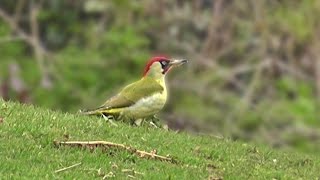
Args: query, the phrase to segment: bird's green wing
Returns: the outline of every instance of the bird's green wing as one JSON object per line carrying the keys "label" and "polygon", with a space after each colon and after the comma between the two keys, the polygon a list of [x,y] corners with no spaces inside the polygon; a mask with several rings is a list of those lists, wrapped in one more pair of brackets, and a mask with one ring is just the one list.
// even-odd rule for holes
{"label": "bird's green wing", "polygon": [[139,100],[145,97],[151,96],[153,94],[158,92],[162,92],[164,89],[160,84],[153,79],[149,77],[145,77],[140,80],[127,86],[117,95],[111,98],[103,104],[104,109],[110,109],[127,107],[134,104],[135,103]]}

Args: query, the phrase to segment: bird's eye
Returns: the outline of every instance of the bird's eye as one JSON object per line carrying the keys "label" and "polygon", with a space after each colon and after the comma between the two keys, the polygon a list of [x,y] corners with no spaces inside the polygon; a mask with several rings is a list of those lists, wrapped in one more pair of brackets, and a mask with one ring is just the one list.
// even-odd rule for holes
{"label": "bird's eye", "polygon": [[160,64],[161,62],[162,66],[165,66],[169,63],[166,61],[161,61]]}

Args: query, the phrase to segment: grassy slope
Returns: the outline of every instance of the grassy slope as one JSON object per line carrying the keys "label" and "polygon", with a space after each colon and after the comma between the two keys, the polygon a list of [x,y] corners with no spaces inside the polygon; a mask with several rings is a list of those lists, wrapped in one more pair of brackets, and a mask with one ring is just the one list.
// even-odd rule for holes
{"label": "grassy slope", "polygon": [[[229,179],[245,179],[249,178],[256,179],[295,179],[299,177],[306,179],[315,179],[320,178],[319,168],[320,158],[299,154],[277,151],[264,147],[256,147],[252,145],[204,136],[194,136],[183,133],[176,133],[148,127],[132,127],[128,125],[119,123],[118,127],[111,126],[101,119],[61,113],[34,107],[0,101],[0,115],[4,120],[0,124],[0,177],[11,178],[15,177],[34,178],[66,178],[70,179],[101,178],[105,174],[112,172],[116,178],[127,178],[130,173],[121,171],[129,168],[144,174],[142,175],[136,174],[134,177],[148,179],[204,179],[210,177]],[[92,151],[66,147],[58,149],[53,146],[52,140],[63,140],[67,134],[71,140],[104,140],[127,144],[142,150],[150,151],[154,149],[161,155],[169,154],[178,159],[181,163],[173,164],[147,159],[142,159],[128,153],[113,150],[106,153],[99,149]],[[75,164],[81,162],[80,166],[58,173],[53,172],[58,169]]]}

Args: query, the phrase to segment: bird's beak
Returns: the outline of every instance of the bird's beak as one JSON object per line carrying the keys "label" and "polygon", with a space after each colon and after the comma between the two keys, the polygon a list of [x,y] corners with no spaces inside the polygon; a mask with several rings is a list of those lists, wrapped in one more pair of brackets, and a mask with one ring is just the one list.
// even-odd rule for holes
{"label": "bird's beak", "polygon": [[184,59],[172,59],[171,61],[170,59],[169,65],[172,67],[179,66],[183,64],[188,62],[188,60]]}

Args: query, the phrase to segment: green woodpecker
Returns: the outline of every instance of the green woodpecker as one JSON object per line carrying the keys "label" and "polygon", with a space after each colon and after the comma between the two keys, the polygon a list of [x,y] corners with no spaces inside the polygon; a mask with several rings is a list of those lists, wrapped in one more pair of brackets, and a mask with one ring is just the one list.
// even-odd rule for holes
{"label": "green woodpecker", "polygon": [[153,57],[146,65],[144,70],[143,77],[139,80],[123,88],[119,93],[108,100],[101,106],[93,110],[85,111],[81,114],[94,115],[102,115],[116,117],[123,117],[132,119],[136,119],[143,118],[155,115],[158,112],[163,108],[166,102],[167,98],[167,88],[165,78],[166,75],[172,67],[178,66],[187,62],[188,61],[184,59],[180,60],[176,59],[169,59],[165,57]]}

